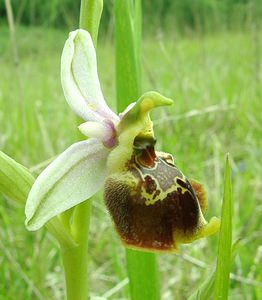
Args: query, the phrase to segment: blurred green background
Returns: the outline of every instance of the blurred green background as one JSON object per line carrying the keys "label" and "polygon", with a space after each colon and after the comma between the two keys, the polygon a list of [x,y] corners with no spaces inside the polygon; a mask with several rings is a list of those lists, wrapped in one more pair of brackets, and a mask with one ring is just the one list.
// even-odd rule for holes
{"label": "blurred green background", "polygon": [[[149,27],[153,30],[160,26],[163,29],[171,29],[178,32],[199,31],[203,31],[208,32],[216,30],[241,29],[246,28],[253,22],[255,17],[261,17],[262,11],[262,4],[260,0],[165,0],[142,0],[144,24],[147,31]],[[49,1],[33,0],[11,0],[16,22],[20,24],[32,26],[58,27],[60,28],[77,26],[78,22],[79,10],[81,0],[53,0]],[[104,11],[102,21],[102,28],[106,29],[112,21],[113,0],[104,0]],[[1,15],[3,20],[5,9],[5,4],[3,0],[0,4]]]}
{"label": "blurred green background", "polygon": [[[232,159],[234,210],[233,222],[235,239],[240,237],[242,241],[232,270],[230,292],[230,299],[262,299],[262,200],[262,72],[261,68],[262,50],[262,1],[256,0],[158,0],[143,0],[143,41],[142,48],[143,90],[156,90],[174,99],[174,108],[163,109],[152,115],[158,141],[156,149],[172,153],[178,166],[189,177],[201,181],[206,186],[209,202],[207,218],[220,214],[223,187],[223,173],[225,154],[230,151]],[[66,0],[41,1],[37,0],[12,0],[12,5],[16,29],[15,43],[11,42],[4,1],[0,3],[0,149],[28,167],[37,175],[53,157],[77,140],[77,126],[75,116],[65,102],[60,83],[60,60],[61,52],[69,31],[77,28],[80,1]],[[34,233],[27,232],[24,226],[24,208],[0,195],[0,300],[27,299],[64,299],[64,285],[59,250],[55,242],[45,230]],[[124,251],[114,230],[100,193],[93,203],[90,248],[90,282],[92,299],[127,299],[127,279],[125,267]],[[186,299],[203,281],[215,265],[217,244],[217,235],[182,247],[182,256],[171,254],[159,254],[159,265],[162,281],[162,300]],[[100,79],[105,97],[112,107],[116,107],[115,102],[113,1],[105,0],[98,46],[98,66]],[[13,55],[17,47],[17,58]]]}

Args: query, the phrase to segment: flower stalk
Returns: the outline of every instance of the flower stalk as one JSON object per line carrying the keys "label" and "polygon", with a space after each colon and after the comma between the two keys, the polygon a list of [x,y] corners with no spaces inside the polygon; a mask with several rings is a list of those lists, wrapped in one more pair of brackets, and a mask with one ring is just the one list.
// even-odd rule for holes
{"label": "flower stalk", "polygon": [[63,263],[64,268],[65,272],[66,286],[67,300],[79,299],[80,300],[86,300],[88,297],[88,290],[89,292],[88,283],[88,238],[90,221],[91,209],[91,201],[85,201],[76,206],[74,210],[74,222],[72,225],[72,234],[77,245],[73,247],[61,247]]}
{"label": "flower stalk", "polygon": [[[87,300],[89,291],[88,282],[88,265],[89,261],[88,256],[88,245],[90,221],[91,215],[92,203],[91,198],[77,205],[73,210],[73,223],[69,227],[76,243],[76,247],[61,247],[63,264],[65,273],[66,287],[67,300]],[[95,47],[96,48],[99,25],[103,7],[103,0],[81,0],[79,27],[88,31],[92,38]],[[63,217],[68,220],[70,216],[64,215],[67,213],[63,213]]]}

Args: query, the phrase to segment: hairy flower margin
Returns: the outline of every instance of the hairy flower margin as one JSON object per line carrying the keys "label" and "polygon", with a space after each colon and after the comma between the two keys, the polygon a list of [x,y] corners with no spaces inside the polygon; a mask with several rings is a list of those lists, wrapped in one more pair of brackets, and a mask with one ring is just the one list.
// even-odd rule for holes
{"label": "hairy flower margin", "polygon": [[[85,121],[78,129],[90,139],[75,143],[56,158],[37,178],[29,194],[25,208],[26,220],[25,224],[28,230],[37,230],[52,218],[88,199],[104,186],[106,203],[122,241],[128,246],[135,248],[143,248],[150,251],[177,251],[179,243],[187,243],[199,238],[215,233],[219,227],[219,220],[213,217],[208,224],[203,216],[206,205],[204,192],[200,184],[193,181],[189,182],[183,174],[175,166],[171,155],[161,152],[154,152],[154,146],[155,142],[152,124],[149,115],[149,111],[157,106],[171,105],[173,101],[155,92],[149,92],[142,95],[140,99],[128,106],[126,110],[118,116],[108,106],[103,97],[97,72],[96,54],[90,34],[84,30],[80,29],[70,33],[63,50],[61,61],[61,81],[65,97],[72,110]],[[163,176],[170,176],[169,185],[160,183]]]}

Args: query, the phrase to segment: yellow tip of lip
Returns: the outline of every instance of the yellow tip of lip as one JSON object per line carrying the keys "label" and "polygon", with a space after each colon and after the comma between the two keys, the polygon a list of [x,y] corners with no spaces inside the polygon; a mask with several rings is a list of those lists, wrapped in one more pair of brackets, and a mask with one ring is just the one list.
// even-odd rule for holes
{"label": "yellow tip of lip", "polygon": [[209,222],[209,223],[206,224],[201,231],[200,235],[202,236],[200,237],[206,237],[214,234],[219,230],[220,226],[220,220],[216,217],[212,217]]}

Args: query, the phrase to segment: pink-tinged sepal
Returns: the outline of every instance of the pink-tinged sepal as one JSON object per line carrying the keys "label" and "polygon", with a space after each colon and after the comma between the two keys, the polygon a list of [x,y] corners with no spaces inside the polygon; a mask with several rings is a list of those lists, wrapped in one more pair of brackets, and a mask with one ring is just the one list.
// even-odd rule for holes
{"label": "pink-tinged sepal", "polygon": [[61,81],[65,97],[72,110],[82,118],[87,121],[95,121],[99,122],[105,119],[109,119],[118,121],[119,117],[109,108],[104,99],[101,89],[97,71],[96,52],[89,32],[79,29],[70,33],[69,37],[66,42],[63,51],[61,61]]}
{"label": "pink-tinged sepal", "polygon": [[29,230],[36,230],[41,227],[53,217],[56,216],[93,196],[103,185],[108,174],[106,162],[109,152],[98,139],[90,139],[88,140],[79,142],[72,145],[55,159],[39,176],[34,183],[27,200],[25,209],[26,219],[26,225]]}

